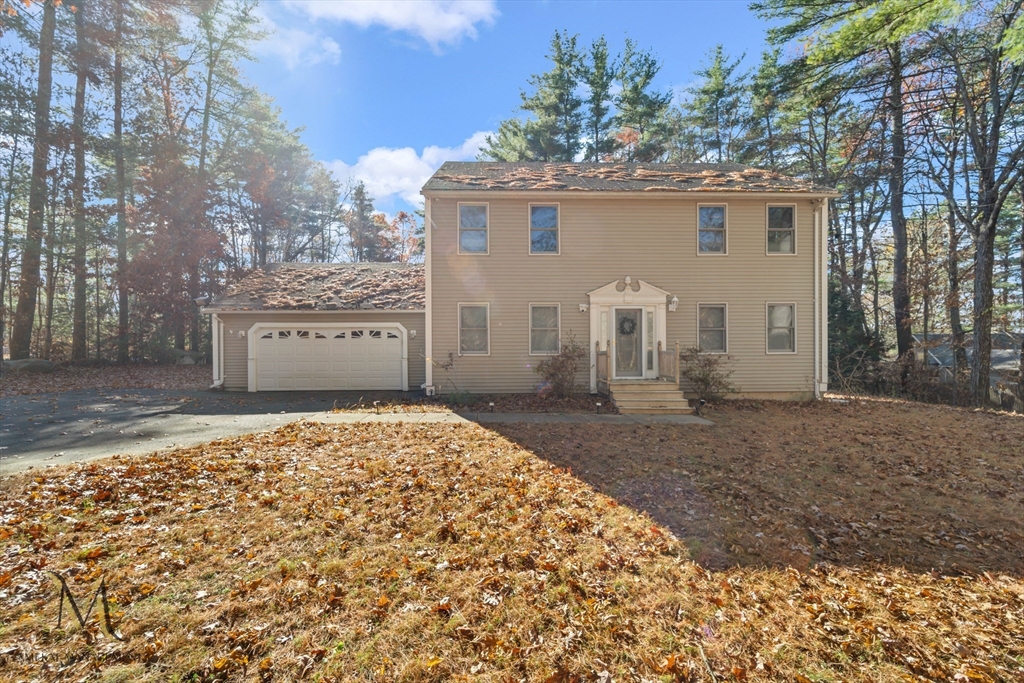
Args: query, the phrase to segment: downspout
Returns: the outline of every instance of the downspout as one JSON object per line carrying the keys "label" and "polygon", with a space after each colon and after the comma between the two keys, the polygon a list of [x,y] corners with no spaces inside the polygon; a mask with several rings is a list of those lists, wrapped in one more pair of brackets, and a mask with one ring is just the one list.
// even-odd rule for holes
{"label": "downspout", "polygon": [[821,380],[820,393],[828,392],[828,354],[829,350],[828,343],[829,338],[828,331],[829,320],[828,315],[828,266],[827,235],[829,199],[821,199],[820,212],[821,216],[820,220],[821,228],[819,256],[820,270],[820,284],[819,288],[821,293],[820,309],[821,345],[820,368],[819,373]]}
{"label": "downspout", "polygon": [[816,401],[821,401],[820,384],[820,367],[819,358],[821,337],[820,333],[819,306],[820,288],[819,265],[820,215],[816,201],[812,201],[813,211],[813,242],[814,246],[812,262],[814,283],[813,287],[814,329],[814,361],[813,384],[814,397]]}
{"label": "downspout", "polygon": [[431,236],[434,226],[431,216],[432,199],[426,196],[425,200],[424,219],[425,281],[425,381],[423,388],[432,394],[433,380],[433,338],[432,331],[433,327],[432,318],[432,259]]}
{"label": "downspout", "polygon": [[213,383],[210,387],[210,389],[220,388],[224,383],[223,372],[223,361],[222,357],[223,343],[223,325],[217,314],[211,314],[211,321],[212,353],[213,375]]}

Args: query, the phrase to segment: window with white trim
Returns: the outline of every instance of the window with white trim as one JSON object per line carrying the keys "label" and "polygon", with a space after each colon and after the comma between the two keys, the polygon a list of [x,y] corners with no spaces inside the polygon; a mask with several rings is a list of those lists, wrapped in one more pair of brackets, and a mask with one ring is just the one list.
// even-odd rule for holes
{"label": "window with white trim", "polygon": [[794,353],[796,349],[795,328],[795,304],[767,304],[767,353]]}
{"label": "window with white trim", "polygon": [[488,204],[458,204],[459,233],[459,252],[471,254],[486,254],[488,250]]}
{"label": "window with white trim", "polygon": [[726,206],[698,206],[698,254],[726,254]]}
{"label": "window with white trim", "polygon": [[559,254],[559,205],[536,205],[530,204],[530,254]]}
{"label": "window with white trim", "polygon": [[769,206],[767,210],[767,254],[796,254],[795,206]]}
{"label": "window with white trim", "polygon": [[555,304],[530,304],[530,353],[534,355],[553,355],[559,352],[559,306]]}
{"label": "window with white trim", "polygon": [[704,353],[725,353],[727,349],[727,323],[726,306],[722,304],[699,304],[698,309],[698,349]]}
{"label": "window with white trim", "polygon": [[459,343],[460,355],[489,355],[489,312],[487,304],[459,304]]}

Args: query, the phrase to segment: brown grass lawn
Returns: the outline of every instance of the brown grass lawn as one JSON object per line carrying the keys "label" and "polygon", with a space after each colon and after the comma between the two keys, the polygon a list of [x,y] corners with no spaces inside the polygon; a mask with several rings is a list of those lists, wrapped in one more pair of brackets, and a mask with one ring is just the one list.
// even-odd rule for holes
{"label": "brown grass lawn", "polygon": [[208,365],[138,365],[78,366],[64,364],[55,366],[53,373],[7,372],[0,376],[0,398],[28,394],[56,393],[75,390],[99,388],[138,389],[155,389],[195,391],[207,389],[212,381],[212,368]]}
{"label": "brown grass lawn", "polygon": [[[0,678],[12,680],[205,680],[768,681],[1024,681],[1024,418],[876,400],[846,405],[737,404],[713,412],[714,427],[578,425],[291,425],[272,432],[149,457],[124,458],[37,472],[3,480],[0,503]],[[46,570],[61,571],[82,602],[104,575],[114,603],[115,641],[92,618],[86,628],[57,626],[57,591]]]}

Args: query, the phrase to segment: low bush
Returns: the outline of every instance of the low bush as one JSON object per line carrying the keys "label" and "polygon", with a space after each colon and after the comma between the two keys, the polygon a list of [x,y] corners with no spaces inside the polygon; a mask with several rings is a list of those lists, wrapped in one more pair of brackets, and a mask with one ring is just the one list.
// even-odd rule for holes
{"label": "low bush", "polygon": [[698,399],[708,402],[719,401],[727,394],[737,390],[729,380],[734,371],[726,369],[725,365],[732,360],[729,355],[701,353],[697,348],[689,348],[680,351],[680,378],[688,383],[691,390],[696,394]]}
{"label": "low bush", "polygon": [[558,353],[537,364],[534,371],[545,379],[538,393],[555,398],[568,398],[578,391],[580,387],[577,381],[578,376],[588,368],[588,350],[586,346],[578,342],[571,331],[562,342]]}

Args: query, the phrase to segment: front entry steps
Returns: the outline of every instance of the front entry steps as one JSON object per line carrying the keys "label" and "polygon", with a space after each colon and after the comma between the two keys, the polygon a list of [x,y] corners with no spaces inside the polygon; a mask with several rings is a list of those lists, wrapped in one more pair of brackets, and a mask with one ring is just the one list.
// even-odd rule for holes
{"label": "front entry steps", "polygon": [[693,412],[688,400],[684,398],[681,390],[672,382],[653,380],[615,380],[610,383],[609,388],[610,399],[621,414],[689,414]]}

